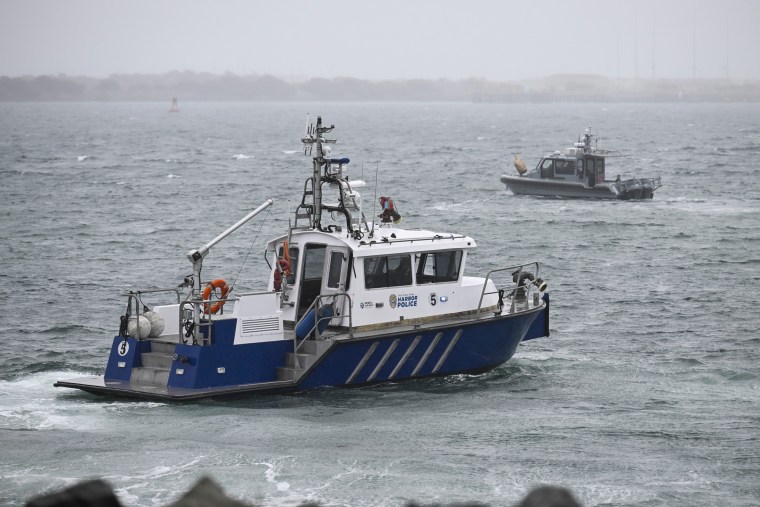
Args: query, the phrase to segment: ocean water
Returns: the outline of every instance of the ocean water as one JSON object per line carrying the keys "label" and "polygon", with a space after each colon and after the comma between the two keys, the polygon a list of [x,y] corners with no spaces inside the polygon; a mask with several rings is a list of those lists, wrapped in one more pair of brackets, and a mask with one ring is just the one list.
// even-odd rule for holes
{"label": "ocean water", "polygon": [[[108,480],[125,506],[163,506],[175,500],[204,474],[213,477],[230,496],[261,505],[286,507],[308,501],[337,506],[387,506],[474,501],[512,506],[535,485],[567,486],[585,506],[747,506],[760,504],[760,107],[756,104],[276,104],[180,103],[180,114],[168,114],[168,103],[0,104],[0,282],[5,289],[0,326],[0,505],[19,506],[35,494],[53,492],[94,476]],[[336,125],[334,155],[350,157],[353,177],[366,179],[365,210],[379,194],[393,196],[408,226],[471,234],[480,246],[468,262],[468,274],[483,274],[492,266],[539,260],[553,298],[551,337],[522,344],[513,360],[489,373],[352,389],[325,389],[295,395],[177,404],[119,401],[51,387],[57,379],[101,373],[126,300],[119,295],[127,289],[174,286],[192,271],[185,252],[204,244],[271,196],[276,205],[214,248],[204,264],[204,275],[235,280],[240,290],[256,289],[268,276],[261,253],[266,239],[283,233],[311,168],[300,143],[306,112]],[[650,202],[608,202],[514,197],[499,181],[517,152],[532,166],[544,152],[569,146],[588,125],[600,136],[599,147],[620,150],[625,156],[608,160],[608,175],[662,176],[664,185]]]}

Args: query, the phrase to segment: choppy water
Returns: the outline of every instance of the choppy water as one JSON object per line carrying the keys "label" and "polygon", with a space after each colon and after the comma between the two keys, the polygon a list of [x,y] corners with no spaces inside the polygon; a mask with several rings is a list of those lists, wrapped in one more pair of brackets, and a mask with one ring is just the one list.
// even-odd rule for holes
{"label": "choppy water", "polygon": [[[87,478],[103,477],[113,485],[123,505],[164,506],[208,473],[232,496],[266,505],[294,505],[305,501],[356,506],[468,501],[510,506],[538,483],[565,485],[587,506],[740,506],[760,504],[760,150],[760,105],[182,104],[181,114],[167,114],[168,104],[0,104],[0,282],[5,289],[0,328],[0,505],[20,505],[34,494],[53,491]],[[215,248],[204,266],[204,274],[238,280],[238,288],[255,288],[266,275],[261,253],[264,240],[283,232],[310,166],[299,143],[305,112],[322,113],[340,141],[332,153],[351,158],[355,176],[374,182],[379,160],[378,195],[392,195],[409,226],[468,233],[480,243],[467,272],[483,272],[492,264],[540,260],[552,293],[552,337],[522,345],[511,362],[489,373],[352,390],[328,389],[297,395],[187,404],[111,401],[51,386],[56,379],[101,372],[125,302],[117,295],[124,289],[174,285],[191,270],[184,253],[207,242],[270,196],[278,201],[265,221],[258,219]],[[665,185],[647,202],[596,202],[515,197],[498,180],[517,152],[534,165],[542,152],[568,146],[589,123],[601,137],[600,147],[622,150],[627,156],[609,162],[608,174],[661,175]]]}

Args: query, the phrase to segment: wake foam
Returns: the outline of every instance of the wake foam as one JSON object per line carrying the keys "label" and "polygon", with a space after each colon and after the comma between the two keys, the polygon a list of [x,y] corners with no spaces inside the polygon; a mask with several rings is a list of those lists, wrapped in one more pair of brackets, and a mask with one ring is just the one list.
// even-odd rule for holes
{"label": "wake foam", "polygon": [[164,404],[153,402],[113,401],[102,398],[95,398],[91,395],[76,390],[56,388],[52,385],[58,380],[89,375],[83,372],[69,371],[47,371],[12,380],[0,381],[0,429],[15,431],[34,431],[55,430],[94,431],[109,427],[110,414],[125,405],[133,409],[140,407],[161,406]]}

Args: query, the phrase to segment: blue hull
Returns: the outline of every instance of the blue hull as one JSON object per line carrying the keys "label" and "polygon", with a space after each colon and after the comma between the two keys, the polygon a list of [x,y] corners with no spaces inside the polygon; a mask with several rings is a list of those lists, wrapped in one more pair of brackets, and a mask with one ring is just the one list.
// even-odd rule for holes
{"label": "blue hull", "polygon": [[[166,386],[145,386],[130,381],[133,369],[142,366],[141,355],[150,352],[150,341],[129,338],[115,337],[104,377],[90,377],[57,382],[55,386],[78,388],[92,393],[137,398],[168,400],[238,397],[256,394],[288,393],[330,386],[356,386],[446,375],[485,372],[502,364],[513,356],[520,342],[549,335],[549,296],[544,294],[546,305],[529,312],[470,320],[397,332],[388,331],[349,339],[335,339],[326,351],[295,380],[277,380],[277,368],[285,366],[286,355],[293,350],[293,342],[284,340],[246,345],[233,345],[230,332],[225,335],[224,329],[215,330],[215,343],[209,346],[175,345],[174,356]],[[234,321],[227,321],[225,326],[234,331]]]}
{"label": "blue hull", "polygon": [[537,315],[519,318],[503,319],[452,327],[371,338],[364,338],[340,342],[299,382],[298,389],[306,389],[328,386],[363,385],[398,380],[455,374],[484,372],[502,364],[511,358],[527,329]]}

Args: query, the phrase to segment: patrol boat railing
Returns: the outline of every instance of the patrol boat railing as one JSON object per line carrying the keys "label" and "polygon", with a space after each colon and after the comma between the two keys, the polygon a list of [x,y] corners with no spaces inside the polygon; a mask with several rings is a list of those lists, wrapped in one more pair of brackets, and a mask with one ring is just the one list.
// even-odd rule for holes
{"label": "patrol boat railing", "polygon": [[[306,310],[294,327],[294,354],[296,354],[305,341],[314,333],[316,339],[321,339],[320,323],[327,321],[328,322],[335,318],[344,318],[344,314],[329,313],[330,315],[320,314],[321,310],[326,307],[333,306],[339,298],[345,298],[348,302],[348,333],[350,338],[353,338],[352,309],[353,305],[351,297],[347,292],[339,292],[334,294],[324,295],[319,295]],[[299,340],[298,331],[304,325],[309,325],[308,331],[302,333],[304,337]],[[347,306],[343,303],[342,307],[337,307],[342,310]],[[308,320],[313,322],[309,324]]]}
{"label": "patrol boat railing", "polygon": [[181,292],[179,288],[159,288],[155,289],[149,289],[125,292],[120,295],[127,298],[127,307],[125,315],[122,316],[119,332],[120,336],[132,336],[128,331],[128,324],[133,314],[137,325],[135,326],[136,334],[134,337],[141,340],[148,337],[143,337],[139,329],[139,317],[146,312],[140,310],[148,307],[142,300],[141,295],[146,294],[165,293],[172,292],[176,294],[177,303],[181,302]]}
{"label": "patrol boat railing", "polygon": [[[212,300],[196,299],[189,299],[180,303],[179,314],[179,326],[180,340],[185,343],[192,338],[192,345],[210,345],[212,342],[212,331],[213,327],[214,313],[206,312],[205,309],[200,310],[201,314],[198,320],[194,319],[194,312],[202,307],[209,307],[214,304],[221,303],[234,302],[240,300],[240,297],[232,297]],[[208,329],[206,336],[201,336],[203,327]],[[220,315],[224,315],[222,307]]]}
{"label": "patrol boat railing", "polygon": [[[482,305],[485,295],[498,294],[498,310],[497,315],[501,313],[505,304],[504,300],[505,294],[511,300],[509,313],[513,313],[516,310],[527,309],[529,297],[534,286],[540,291],[534,294],[534,306],[539,306],[539,292],[546,290],[546,284],[539,276],[539,265],[537,261],[533,262],[504,268],[499,268],[489,271],[486,275],[482,288],[481,295],[476,314],[480,314],[483,309]],[[499,288],[493,275],[498,273],[510,271],[512,275],[513,285],[508,285],[507,288]],[[488,283],[489,280],[493,280],[497,291],[487,291]],[[528,266],[535,270],[535,272],[527,271]]]}
{"label": "patrol boat railing", "polygon": [[661,187],[662,185],[660,176],[654,178],[633,178],[616,182],[619,186],[620,190],[623,192],[639,187],[650,186],[653,191]]}

